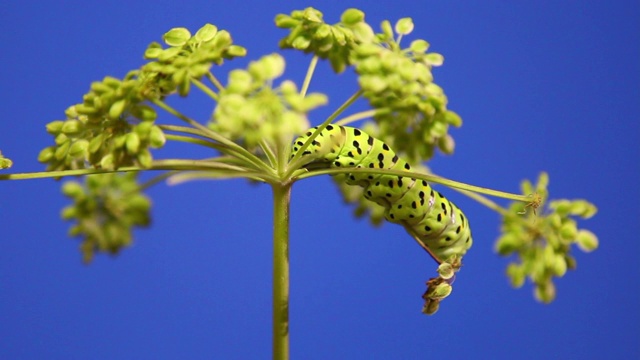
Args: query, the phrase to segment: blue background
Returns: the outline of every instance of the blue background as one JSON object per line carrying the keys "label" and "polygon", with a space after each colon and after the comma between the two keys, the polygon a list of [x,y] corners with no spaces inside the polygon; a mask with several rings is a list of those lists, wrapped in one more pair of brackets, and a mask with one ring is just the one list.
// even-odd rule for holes
{"label": "blue background", "polygon": [[[387,224],[377,229],[360,220],[354,220],[328,178],[313,178],[295,185],[292,202],[291,257],[291,352],[294,359],[543,358],[640,358],[639,222],[640,218],[640,7],[637,1],[598,1],[587,2],[409,1],[311,1],[307,2],[125,1],[4,2],[0,10],[0,44],[2,51],[0,74],[0,150],[15,162],[12,172],[40,171],[37,153],[52,141],[43,129],[46,122],[62,118],[65,107],[80,102],[90,83],[107,75],[120,76],[141,65],[144,48],[172,27],[183,26],[195,31],[207,21],[231,32],[236,43],[246,46],[250,55],[215,71],[224,80],[229,69],[246,66],[248,60],[276,51],[278,39],[286,33],[273,25],[274,15],[311,5],[323,11],[328,22],[336,22],[345,7],[360,7],[375,28],[383,20],[412,16],[417,27],[409,38],[424,38],[447,59],[434,75],[450,99],[449,107],[463,116],[464,127],[451,131],[458,145],[454,157],[436,157],[429,165],[442,176],[487,187],[517,192],[522,178],[535,179],[541,170],[549,171],[552,198],[587,198],[600,207],[597,216],[580,224],[598,234],[601,248],[589,255],[575,250],[579,268],[557,281],[558,297],[550,306],[535,302],[530,285],[514,291],[503,274],[508,260],[496,256],[492,248],[499,229],[498,215],[453,191],[439,188],[463,209],[472,223],[475,240],[452,294],[434,317],[420,314],[425,280],[433,274],[434,265],[399,226]],[[101,256],[88,268],[81,264],[76,241],[65,237],[69,225],[59,220],[59,209],[67,203],[53,179],[0,183],[0,359],[147,359],[170,358],[269,359],[271,349],[271,195],[268,186],[253,186],[243,181],[199,182],[172,187],[161,185],[150,190],[154,203],[152,229],[136,232],[136,243],[117,258]],[[331,94],[331,105],[312,114],[312,123],[318,123],[356,89],[351,71],[335,77],[322,62],[311,89]],[[214,106],[200,95],[188,101],[175,101],[190,115],[206,121]],[[286,77],[301,83],[309,58],[289,51]],[[156,155],[165,158],[180,151],[187,156],[203,157],[203,152],[171,144]]]}

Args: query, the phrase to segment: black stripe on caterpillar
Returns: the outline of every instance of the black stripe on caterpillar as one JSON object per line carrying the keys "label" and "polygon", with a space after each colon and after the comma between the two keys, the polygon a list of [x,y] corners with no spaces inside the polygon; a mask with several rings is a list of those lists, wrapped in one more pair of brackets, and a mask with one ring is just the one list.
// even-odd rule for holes
{"label": "black stripe on caterpillar", "polygon": [[[448,260],[452,255],[462,257],[472,245],[472,239],[469,224],[462,211],[440,193],[433,190],[426,181],[409,177],[390,175],[383,175],[356,172],[334,176],[338,180],[343,180],[349,185],[362,186],[365,198],[384,207],[386,220],[402,225],[417,240],[440,262]],[[308,168],[328,167],[386,169],[410,171],[412,166],[398,157],[388,145],[356,128],[333,125],[329,125],[318,134],[300,157]],[[317,128],[312,128],[304,135],[295,140],[293,146],[294,156]]]}

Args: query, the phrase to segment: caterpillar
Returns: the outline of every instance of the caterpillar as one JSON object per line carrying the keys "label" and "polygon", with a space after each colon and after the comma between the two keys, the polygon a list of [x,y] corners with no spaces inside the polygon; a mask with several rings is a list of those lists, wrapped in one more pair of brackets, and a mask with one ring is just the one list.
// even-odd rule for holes
{"label": "caterpillar", "polygon": [[[344,181],[348,184],[363,187],[365,199],[373,201],[385,208],[384,216],[387,221],[401,225],[439,262],[445,261],[455,255],[461,258],[472,245],[472,239],[469,224],[462,211],[439,192],[434,191],[426,181],[409,177],[390,175],[370,174],[361,172],[336,175],[336,179]],[[398,157],[388,145],[356,128],[333,125],[329,125],[320,132],[300,156],[307,168],[318,167],[388,169],[410,171],[412,166]],[[294,156],[317,128],[312,128],[305,134],[295,140],[292,148]]]}

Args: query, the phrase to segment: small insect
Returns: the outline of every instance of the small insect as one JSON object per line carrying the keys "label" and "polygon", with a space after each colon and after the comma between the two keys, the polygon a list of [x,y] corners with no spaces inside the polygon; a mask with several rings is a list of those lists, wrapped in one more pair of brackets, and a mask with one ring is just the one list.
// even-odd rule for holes
{"label": "small insect", "polygon": [[[453,256],[462,257],[472,245],[472,239],[468,221],[460,209],[440,193],[433,190],[426,181],[404,176],[370,174],[358,172],[335,176],[350,185],[363,187],[365,198],[384,207],[386,220],[402,225],[438,262],[445,261]],[[307,167],[390,169],[402,171],[410,171],[412,166],[398,157],[388,145],[356,128],[333,125],[329,125],[321,131],[301,156]],[[304,135],[295,140],[293,146],[294,156],[306,141],[314,132],[316,128],[312,128]]]}

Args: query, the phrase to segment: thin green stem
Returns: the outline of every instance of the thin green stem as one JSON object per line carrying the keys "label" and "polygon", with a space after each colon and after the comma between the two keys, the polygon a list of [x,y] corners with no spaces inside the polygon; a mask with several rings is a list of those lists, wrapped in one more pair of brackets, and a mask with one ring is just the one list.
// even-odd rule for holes
{"label": "thin green stem", "polygon": [[378,113],[382,111],[378,109],[373,109],[375,110],[370,110],[357,113],[344,118],[335,122],[335,124],[339,125],[344,126],[356,121],[368,118],[372,118],[373,117]]}
{"label": "thin green stem", "polygon": [[275,168],[277,163],[276,157],[269,143],[263,140],[261,141],[260,142],[260,146],[263,151],[265,154],[271,166]]}
{"label": "thin green stem", "polygon": [[226,178],[249,178],[272,183],[279,180],[270,172],[268,173],[254,171],[241,165],[235,165],[224,162],[208,160],[174,159],[169,159],[165,160],[155,160],[149,170],[177,170],[196,171],[200,170],[207,171],[212,170],[218,174],[225,174]]}
{"label": "thin green stem", "polygon": [[161,125],[157,125],[163,130],[179,133],[189,134],[199,136],[208,139],[213,140],[209,135],[202,131],[198,129],[191,127],[182,126],[174,125],[163,124]]}
{"label": "thin green stem", "polygon": [[290,166],[285,175],[287,178],[296,170],[301,166],[300,159],[303,153],[323,129],[327,127],[336,118],[345,110],[350,106],[361,96],[363,92],[362,90],[358,90],[327,118],[322,124],[318,126],[316,130],[306,141],[301,147],[291,160]]}
{"label": "thin green stem", "polygon": [[464,190],[517,201],[530,202],[531,198],[525,195],[515,194],[486,188],[446,179],[438,176],[419,173],[386,169],[351,168],[333,168],[316,170],[298,174],[292,178],[297,180],[319,175],[330,174],[359,173],[382,175],[389,175],[400,176],[419,179],[434,183],[441,184],[452,188]]}
{"label": "thin green stem", "polygon": [[206,75],[208,80],[220,91],[224,89],[224,87],[219,81],[212,73],[208,72]]}
{"label": "thin green stem", "polygon": [[44,178],[57,178],[71,176],[77,176],[106,173],[121,172],[140,171],[144,169],[137,167],[123,167],[116,170],[92,169],[78,169],[72,170],[52,171],[36,172],[24,173],[4,174],[0,175],[0,180],[24,180]]}
{"label": "thin green stem", "polygon": [[304,96],[307,92],[310,85],[311,80],[315,71],[319,58],[318,56],[313,56],[310,62],[300,93]]}
{"label": "thin green stem", "polygon": [[169,140],[182,142],[186,143],[190,143],[207,147],[215,149],[219,149],[221,146],[215,143],[205,140],[188,136],[177,135],[169,134],[165,134],[166,139]]}
{"label": "thin green stem", "polygon": [[143,191],[144,191],[159,183],[176,174],[180,172],[181,171],[168,171],[164,173],[156,176],[155,176],[151,179],[141,184],[138,188],[138,190]]}
{"label": "thin green stem", "polygon": [[191,181],[202,180],[219,180],[243,178],[261,182],[268,182],[272,183],[277,180],[271,177],[266,177],[263,173],[253,172],[232,172],[221,170],[219,171],[213,170],[207,171],[187,171],[178,173],[169,177],[168,182],[169,185],[176,185]]}
{"label": "thin green stem", "polygon": [[[455,189],[465,195],[473,199],[491,209],[499,213],[504,216],[510,214],[510,212],[496,203],[489,199],[477,193],[470,191],[459,189]],[[530,198],[526,201],[530,201]]]}
{"label": "thin green stem", "polygon": [[217,94],[212,90],[205,84],[200,81],[200,80],[192,78],[191,81],[193,84],[206,94],[213,99],[213,100],[218,101],[219,97],[219,95]]}
{"label": "thin green stem", "polygon": [[289,360],[289,218],[291,187],[291,183],[284,184],[272,184],[274,200],[274,234],[273,232],[274,243],[273,288],[273,360]]}
{"label": "thin green stem", "polygon": [[257,169],[267,172],[272,172],[272,169],[259,158],[241,146],[213,131],[207,127],[188,117],[162,101],[156,99],[151,101],[156,105],[164,110],[189,124],[195,128],[201,131],[203,135],[226,146],[227,150],[223,152],[239,157],[243,159],[248,163],[253,165]]}

